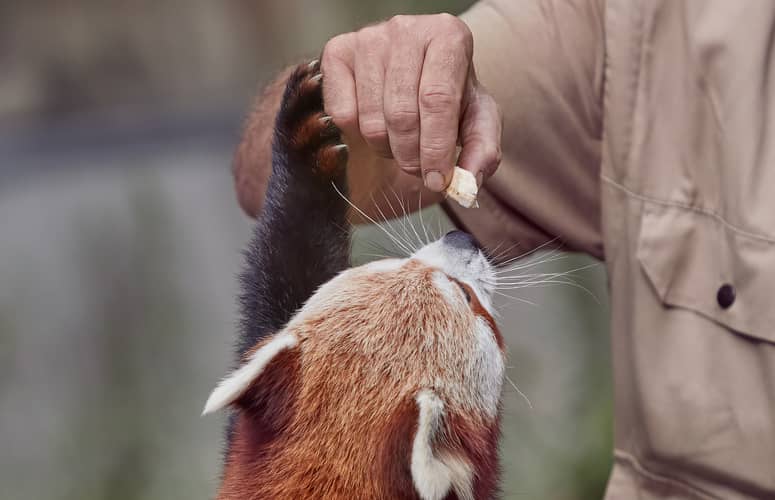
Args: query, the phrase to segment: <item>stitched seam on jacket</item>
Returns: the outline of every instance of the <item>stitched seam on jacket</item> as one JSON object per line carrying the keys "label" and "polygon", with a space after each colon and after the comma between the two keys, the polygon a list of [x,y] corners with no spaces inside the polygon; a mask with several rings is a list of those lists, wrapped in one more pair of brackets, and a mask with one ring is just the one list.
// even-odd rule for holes
{"label": "stitched seam on jacket", "polygon": [[630,465],[636,473],[641,475],[650,480],[670,485],[688,492],[701,498],[705,498],[709,500],[720,500],[722,499],[702,489],[675,478],[665,476],[652,472],[640,463],[636,457],[622,450],[614,449],[614,456]]}
{"label": "stitched seam on jacket", "polygon": [[629,119],[627,120],[626,141],[624,151],[624,160],[623,165],[630,165],[633,160],[633,136],[636,129],[636,120],[639,114],[636,112],[639,100],[639,93],[642,83],[642,76],[646,55],[644,48],[645,44],[645,15],[643,11],[643,5],[632,6],[633,10],[639,17],[635,23],[636,28],[631,35],[634,42],[633,45],[637,51],[637,58],[632,59],[636,61],[631,82],[629,82],[630,90],[630,101],[627,108],[629,115]]}
{"label": "stitched seam on jacket", "polygon": [[630,196],[640,200],[661,205],[685,209],[697,213],[714,218],[727,228],[743,236],[762,241],[771,244],[775,244],[775,239],[769,236],[751,232],[741,228],[729,222],[716,212],[706,209],[675,201],[665,200],[637,193],[605,175],[601,173],[600,177],[603,181],[621,190]]}

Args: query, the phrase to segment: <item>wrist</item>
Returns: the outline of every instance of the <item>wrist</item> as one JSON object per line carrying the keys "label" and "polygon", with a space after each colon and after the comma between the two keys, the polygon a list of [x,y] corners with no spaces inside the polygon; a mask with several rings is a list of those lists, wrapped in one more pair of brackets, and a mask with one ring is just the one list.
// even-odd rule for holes
{"label": "wrist", "polygon": [[282,71],[275,80],[268,84],[256,99],[252,109],[246,121],[241,141],[235,153],[232,168],[237,198],[240,205],[244,212],[251,217],[257,217],[263,206],[267,184],[271,173],[272,155],[272,140],[274,133],[275,118],[278,112],[287,80],[293,68],[289,67]]}

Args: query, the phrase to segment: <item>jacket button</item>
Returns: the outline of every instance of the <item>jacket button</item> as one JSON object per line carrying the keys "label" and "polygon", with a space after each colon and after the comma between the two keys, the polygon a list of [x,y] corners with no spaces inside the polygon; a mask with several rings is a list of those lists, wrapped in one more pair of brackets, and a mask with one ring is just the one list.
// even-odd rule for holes
{"label": "jacket button", "polygon": [[717,296],[717,301],[719,306],[724,309],[727,309],[732,306],[735,301],[736,297],[736,290],[732,285],[728,284],[724,284],[718,289]]}

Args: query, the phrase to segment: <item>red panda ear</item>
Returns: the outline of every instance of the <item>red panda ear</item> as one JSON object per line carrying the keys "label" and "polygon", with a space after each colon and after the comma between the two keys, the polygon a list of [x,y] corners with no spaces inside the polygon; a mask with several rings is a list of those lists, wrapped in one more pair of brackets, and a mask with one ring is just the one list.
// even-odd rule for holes
{"label": "red panda ear", "polygon": [[293,333],[283,332],[264,340],[252,353],[244,364],[225,377],[211,393],[206,403],[202,414],[206,415],[217,411],[236,403],[245,395],[253,384],[266,369],[272,360],[285,351],[295,348],[298,344],[298,339]]}
{"label": "red panda ear", "polygon": [[465,457],[458,456],[451,451],[442,449],[438,444],[444,442],[446,429],[445,421],[445,407],[443,402],[433,390],[423,389],[414,397],[418,408],[418,421],[412,446],[411,467],[412,480],[417,491],[423,500],[442,500],[452,488],[460,499],[473,499],[472,486],[472,466]]}

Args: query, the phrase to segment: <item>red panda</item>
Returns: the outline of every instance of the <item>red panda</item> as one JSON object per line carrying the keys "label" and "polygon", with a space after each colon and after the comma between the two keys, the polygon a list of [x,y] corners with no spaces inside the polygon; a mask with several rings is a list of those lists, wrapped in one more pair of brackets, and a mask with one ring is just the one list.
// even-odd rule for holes
{"label": "red panda", "polygon": [[318,63],[299,66],[290,76],[276,123],[272,154],[272,170],[265,205],[248,252],[241,299],[243,318],[238,365],[210,394],[204,414],[228,407],[233,410],[219,499],[382,499],[465,500],[493,498],[497,492],[498,474],[499,403],[504,369],[504,344],[493,317],[492,293],[496,273],[472,237],[461,231],[452,232],[403,259],[386,259],[349,269],[349,233],[346,229],[347,203],[339,193],[346,193],[345,168],[348,154],[338,130],[323,113]]}

